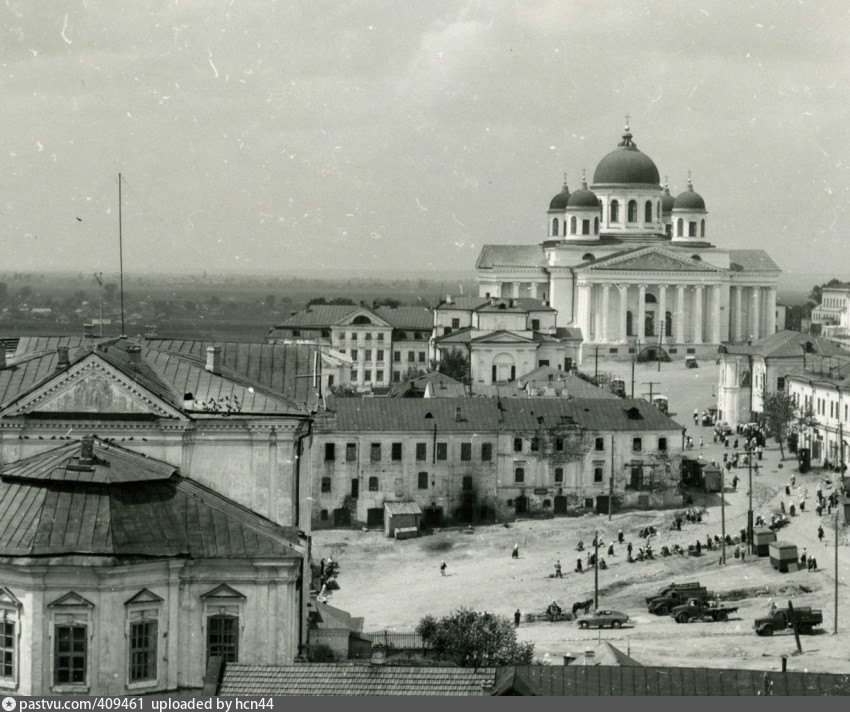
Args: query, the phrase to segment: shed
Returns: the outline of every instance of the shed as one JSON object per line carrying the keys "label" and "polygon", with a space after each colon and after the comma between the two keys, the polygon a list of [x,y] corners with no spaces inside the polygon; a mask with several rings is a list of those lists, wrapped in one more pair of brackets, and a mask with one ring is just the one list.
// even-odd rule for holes
{"label": "shed", "polygon": [[717,467],[712,465],[708,465],[702,468],[702,475],[705,492],[720,492],[722,488],[721,481],[722,483],[721,470]]}
{"label": "shed", "polygon": [[796,545],[789,542],[780,542],[776,541],[769,544],[769,553],[771,565],[782,573],[786,573],[790,570],[796,570],[797,562],[798,558]]}
{"label": "shed", "polygon": [[421,524],[422,511],[416,502],[385,502],[384,507],[385,513],[384,522],[386,537],[396,537],[398,530],[404,530],[399,538],[406,538],[419,535]]}
{"label": "shed", "polygon": [[754,541],[756,553],[760,557],[767,557],[770,553],[770,544],[775,543],[777,538],[775,532],[768,528],[759,528],[754,533]]}

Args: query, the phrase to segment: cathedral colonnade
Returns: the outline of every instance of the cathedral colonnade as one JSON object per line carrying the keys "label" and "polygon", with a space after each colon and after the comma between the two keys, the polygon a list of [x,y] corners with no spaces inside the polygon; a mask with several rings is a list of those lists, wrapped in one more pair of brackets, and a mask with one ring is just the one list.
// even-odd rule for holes
{"label": "cathedral colonnade", "polygon": [[581,328],[586,342],[601,344],[627,344],[635,340],[650,344],[687,344],[700,345],[759,338],[775,332],[776,291],[774,287],[732,285],[721,282],[678,282],[671,274],[671,279],[664,283],[613,281],[578,281],[576,323]]}

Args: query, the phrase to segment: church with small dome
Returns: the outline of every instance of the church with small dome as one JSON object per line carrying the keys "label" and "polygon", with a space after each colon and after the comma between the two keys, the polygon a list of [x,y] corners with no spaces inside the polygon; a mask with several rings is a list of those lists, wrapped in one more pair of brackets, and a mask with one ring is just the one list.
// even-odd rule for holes
{"label": "church with small dome", "polygon": [[674,197],[653,160],[638,149],[628,124],[618,146],[599,161],[589,186],[583,175],[580,189],[570,192],[566,179],[560,192],[551,199],[546,216],[547,234],[542,243],[527,245],[484,245],[476,265],[480,297],[538,299],[557,311],[557,327],[579,327],[583,340],[585,358],[595,352],[608,358],[682,358],[714,354],[720,343],[753,340],[776,332],[776,286],[781,270],[764,250],[715,245],[712,241],[706,203],[688,176],[687,188]]}

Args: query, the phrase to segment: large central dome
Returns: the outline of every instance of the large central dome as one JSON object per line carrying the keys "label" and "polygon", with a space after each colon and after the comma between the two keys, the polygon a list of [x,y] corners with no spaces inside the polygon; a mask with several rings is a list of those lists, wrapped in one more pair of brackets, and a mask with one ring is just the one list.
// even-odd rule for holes
{"label": "large central dome", "polygon": [[627,128],[622,140],[616,149],[604,157],[598,164],[594,173],[593,185],[607,184],[646,184],[658,186],[660,182],[659,171],[651,158],[639,151],[632,141],[632,135]]}

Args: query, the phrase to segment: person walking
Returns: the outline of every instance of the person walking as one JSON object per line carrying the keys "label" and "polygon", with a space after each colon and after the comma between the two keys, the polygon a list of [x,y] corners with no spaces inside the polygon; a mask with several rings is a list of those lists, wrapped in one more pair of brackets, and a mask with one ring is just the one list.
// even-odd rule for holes
{"label": "person walking", "polygon": [[818,537],[819,541],[823,542],[824,536],[825,535],[823,527],[820,524],[818,527]]}
{"label": "person walking", "polygon": [[623,531],[621,528],[618,532],[618,543],[622,544],[624,540],[624,536]]}
{"label": "person walking", "polygon": [[517,609],[514,614],[514,617],[515,627],[519,627],[521,620],[521,613],[519,609]]}
{"label": "person walking", "polygon": [[607,554],[609,557],[615,555],[613,542],[612,544],[610,544],[608,548]]}
{"label": "person walking", "polygon": [[441,576],[446,576],[446,573],[447,565],[445,561],[441,561],[440,566],[440,570]]}
{"label": "person walking", "polygon": [[630,541],[627,545],[627,552],[630,557],[632,555],[633,547],[631,542]]}
{"label": "person walking", "polygon": [[736,490],[739,479],[737,475],[737,474],[733,476],[732,482],[733,490]]}
{"label": "person walking", "polygon": [[583,569],[581,557],[579,557],[578,556],[576,565],[576,569],[575,569],[577,573],[582,573]]}
{"label": "person walking", "polygon": [[555,567],[555,575],[554,573],[555,578],[563,578],[562,573],[562,569],[561,564],[559,560],[556,560]]}
{"label": "person walking", "polygon": [[519,547],[518,543],[515,543],[513,550],[511,555],[513,559],[518,559],[519,557]]}

